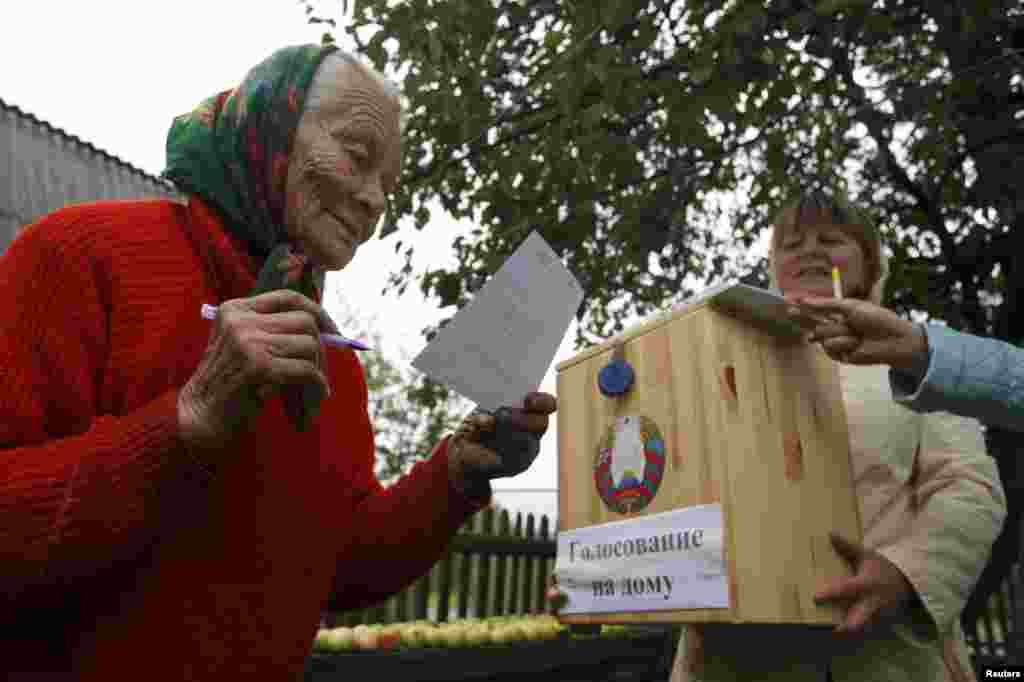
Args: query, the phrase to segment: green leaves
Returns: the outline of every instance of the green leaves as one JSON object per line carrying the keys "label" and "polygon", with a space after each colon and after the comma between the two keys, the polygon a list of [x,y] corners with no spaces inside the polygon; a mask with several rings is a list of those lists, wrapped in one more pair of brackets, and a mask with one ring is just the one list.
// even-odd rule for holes
{"label": "green leaves", "polygon": [[436,31],[427,31],[428,49],[430,58],[434,61],[435,64],[440,64],[443,60],[444,54],[442,45]]}
{"label": "green leaves", "polygon": [[554,30],[546,33],[543,40],[543,43],[546,50],[553,55],[557,53],[559,47],[563,44],[565,37],[561,31],[554,31]]}
{"label": "green leaves", "polygon": [[[1008,88],[1015,62],[999,50],[1011,41],[1010,0],[993,0],[983,5],[927,2],[844,0],[722,3],[717,0],[641,4],[624,0],[601,2],[363,1],[347,33],[376,29],[366,51],[378,66],[406,76],[411,116],[403,183],[393,202],[398,218],[425,230],[432,227],[425,206],[438,202],[454,215],[481,220],[482,232],[456,247],[457,267],[428,271],[421,283],[426,294],[448,305],[464,299],[469,285],[492,273],[533,227],[548,238],[588,289],[581,337],[602,338],[641,308],[653,310],[710,283],[715,274],[742,276],[758,262],[741,247],[755,242],[785,198],[785,192],[826,180],[844,180],[898,242],[902,228],[926,219],[933,234],[974,229],[972,214],[997,209],[1003,228],[1013,224],[1023,173],[997,173],[1024,157],[1018,140],[986,147],[993,130],[1014,130],[1016,105]],[[897,277],[893,295],[908,306],[944,314],[949,310],[916,282],[902,291]],[[948,268],[928,281],[934,291],[972,285],[974,273]],[[976,161],[980,179],[969,188],[964,163],[966,149],[986,149]],[[924,260],[935,272],[952,257],[949,242]],[[392,283],[402,287],[414,272],[407,261]],[[966,27],[983,37],[966,50],[961,33]],[[877,154],[878,144],[895,148],[895,162]],[[972,314],[979,328],[996,328],[983,314]],[[956,216],[956,225],[933,224],[937,215]],[[991,320],[1009,313],[993,303]],[[1021,282],[1001,280],[997,286],[1020,287]],[[901,132],[915,126],[914,139]]]}
{"label": "green leaves", "polygon": [[820,16],[825,17],[830,16],[840,11],[863,7],[870,7],[872,0],[821,0],[814,8],[814,12]]}

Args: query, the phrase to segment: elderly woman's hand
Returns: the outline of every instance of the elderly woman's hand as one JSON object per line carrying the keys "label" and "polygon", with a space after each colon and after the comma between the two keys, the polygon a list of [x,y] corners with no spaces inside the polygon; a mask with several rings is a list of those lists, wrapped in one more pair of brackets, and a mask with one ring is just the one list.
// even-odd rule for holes
{"label": "elderly woman's hand", "polygon": [[794,314],[804,316],[808,314],[831,318],[813,328],[809,341],[820,343],[829,356],[840,362],[862,365],[871,364],[886,364],[897,370],[917,375],[923,374],[928,362],[928,343],[923,327],[901,317],[885,308],[863,300],[788,296],[787,300],[795,306]]}
{"label": "elderly woman's hand", "polygon": [[818,602],[837,601],[847,605],[843,621],[836,628],[836,632],[842,634],[860,634],[871,625],[892,616],[916,597],[916,593],[911,584],[897,566],[879,553],[847,540],[837,534],[831,534],[831,540],[836,550],[856,573],[852,577],[842,578],[826,586],[814,596]]}
{"label": "elderly woman's hand", "polygon": [[177,397],[180,438],[193,450],[212,451],[229,443],[260,410],[262,402],[279,387],[287,385],[316,384],[325,394],[330,395],[329,383],[323,369],[320,333],[338,331],[328,315],[317,303],[294,291],[281,289],[248,298],[231,300],[220,305],[206,350],[198,367]]}
{"label": "elderly woman's hand", "polygon": [[464,494],[481,495],[486,494],[489,479],[514,476],[526,470],[532,463],[539,452],[540,439],[547,430],[549,417],[558,407],[554,396],[540,392],[526,395],[523,408],[501,408],[493,414],[482,411],[471,412],[450,440],[448,453],[449,471],[453,485]]}

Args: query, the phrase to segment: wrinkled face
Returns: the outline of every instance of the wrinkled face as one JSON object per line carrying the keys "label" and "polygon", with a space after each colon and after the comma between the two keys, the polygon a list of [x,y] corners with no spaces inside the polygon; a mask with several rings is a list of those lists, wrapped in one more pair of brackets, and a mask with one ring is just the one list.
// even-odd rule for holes
{"label": "wrinkled face", "polygon": [[832,266],[836,266],[840,271],[844,297],[866,298],[867,294],[865,253],[859,242],[840,227],[828,221],[803,221],[798,230],[793,225],[776,228],[784,230],[772,256],[772,267],[778,287],[786,294],[801,294],[828,297],[833,297]]}
{"label": "wrinkled face", "polygon": [[296,131],[287,177],[285,218],[288,235],[324,270],[341,270],[351,261],[358,247],[372,235],[385,208],[385,196],[394,190],[400,172],[401,146],[398,104],[372,79],[353,66],[345,64],[337,91],[324,98],[318,110],[305,112]]}

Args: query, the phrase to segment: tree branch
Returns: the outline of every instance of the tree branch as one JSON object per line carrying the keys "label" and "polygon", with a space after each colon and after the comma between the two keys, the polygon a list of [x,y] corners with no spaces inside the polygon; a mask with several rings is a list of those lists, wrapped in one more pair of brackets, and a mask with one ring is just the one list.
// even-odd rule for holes
{"label": "tree branch", "polygon": [[[445,160],[438,165],[432,164],[422,171],[415,172],[409,180],[414,183],[444,171],[453,165],[460,163],[478,154],[515,142],[556,122],[564,116],[558,111],[548,118],[526,127],[516,130],[512,134],[499,138],[492,143],[477,147],[462,156],[454,157]],[[473,140],[479,140],[487,134],[487,128]],[[462,145],[471,144],[471,142],[463,142]]]}
{"label": "tree branch", "polygon": [[926,214],[933,225],[933,230],[943,244],[942,251],[951,267],[955,246],[952,238],[945,226],[943,216],[937,205],[933,203],[924,188],[910,178],[906,171],[895,158],[888,146],[885,133],[887,123],[885,114],[875,109],[861,86],[856,83],[853,74],[853,67],[848,55],[842,48],[832,50],[832,69],[840,76],[856,106],[855,118],[864,124],[877,146],[886,170],[898,186],[907,192],[915,199],[917,208]]}

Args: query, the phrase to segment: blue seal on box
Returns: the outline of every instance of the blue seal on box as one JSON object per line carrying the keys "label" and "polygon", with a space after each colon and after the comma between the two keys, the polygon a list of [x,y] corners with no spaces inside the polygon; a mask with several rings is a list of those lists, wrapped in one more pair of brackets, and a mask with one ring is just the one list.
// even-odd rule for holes
{"label": "blue seal on box", "polygon": [[629,391],[635,381],[635,373],[631,365],[625,360],[623,346],[619,343],[614,349],[611,361],[599,371],[598,380],[598,386],[601,393],[608,397],[612,397],[622,395]]}

